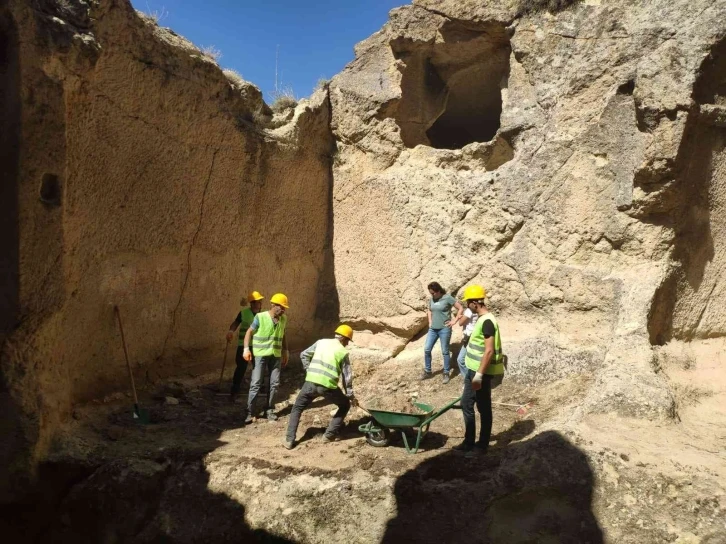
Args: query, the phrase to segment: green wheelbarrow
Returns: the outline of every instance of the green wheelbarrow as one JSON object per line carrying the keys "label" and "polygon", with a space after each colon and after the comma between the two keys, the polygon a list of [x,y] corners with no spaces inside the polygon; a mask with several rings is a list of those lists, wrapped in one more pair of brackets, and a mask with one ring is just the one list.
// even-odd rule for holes
{"label": "green wheelbarrow", "polygon": [[[359,426],[359,431],[366,435],[366,441],[373,447],[386,447],[389,443],[391,432],[400,431],[407,453],[416,453],[419,449],[421,441],[427,433],[432,422],[447,411],[458,406],[454,406],[462,399],[458,397],[437,411],[431,405],[421,402],[411,402],[415,407],[423,412],[418,414],[395,412],[373,409],[364,409],[373,419],[367,423]],[[406,433],[407,429],[417,432],[415,445],[410,447]]]}

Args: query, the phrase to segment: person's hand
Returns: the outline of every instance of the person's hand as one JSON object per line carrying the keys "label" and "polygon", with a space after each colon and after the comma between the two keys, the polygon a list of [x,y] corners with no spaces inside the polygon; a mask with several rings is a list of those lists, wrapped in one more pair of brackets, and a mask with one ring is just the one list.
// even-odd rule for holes
{"label": "person's hand", "polygon": [[243,359],[248,362],[252,361],[252,354],[249,348],[250,347],[245,347],[243,353]]}
{"label": "person's hand", "polygon": [[476,391],[482,388],[482,384],[483,374],[478,372],[477,372],[472,380],[472,388],[475,392]]}
{"label": "person's hand", "polygon": [[283,368],[286,367],[289,361],[289,350],[285,350],[282,355],[281,363]]}
{"label": "person's hand", "polygon": [[350,397],[350,402],[352,407],[358,407],[359,405],[358,399],[357,398],[353,396],[354,397]]}
{"label": "person's hand", "polygon": [[227,342],[231,342],[233,338],[233,330],[232,332],[231,330],[227,332],[226,337]]}
{"label": "person's hand", "polygon": [[445,327],[449,328],[453,327],[453,325],[457,322],[453,320],[449,320],[444,323]]}

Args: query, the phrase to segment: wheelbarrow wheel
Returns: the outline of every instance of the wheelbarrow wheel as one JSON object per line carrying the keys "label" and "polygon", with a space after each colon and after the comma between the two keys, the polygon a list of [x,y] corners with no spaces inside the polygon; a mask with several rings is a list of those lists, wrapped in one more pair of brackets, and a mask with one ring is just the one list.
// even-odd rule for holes
{"label": "wheelbarrow wheel", "polygon": [[382,429],[378,430],[372,431],[366,435],[366,439],[369,444],[374,447],[386,447],[389,443],[389,433],[387,429]]}

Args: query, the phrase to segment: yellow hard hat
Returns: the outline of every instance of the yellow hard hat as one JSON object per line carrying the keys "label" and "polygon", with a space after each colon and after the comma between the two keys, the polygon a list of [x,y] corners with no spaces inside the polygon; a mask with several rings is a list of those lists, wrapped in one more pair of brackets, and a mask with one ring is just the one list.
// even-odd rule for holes
{"label": "yellow hard hat", "polygon": [[277,304],[285,308],[289,308],[288,297],[285,295],[281,293],[276,293],[271,297],[270,302],[274,304]]}
{"label": "yellow hard hat", "polygon": [[248,298],[248,302],[250,302],[259,301],[264,299],[263,295],[257,291],[251,291],[248,295],[247,300]]}
{"label": "yellow hard hat", "polygon": [[463,301],[472,300],[478,300],[486,298],[486,291],[482,286],[478,285],[471,285],[465,289],[462,298]]}
{"label": "yellow hard hat", "polygon": [[352,341],[353,337],[353,332],[352,328],[348,325],[344,324],[341,324],[336,328],[335,333],[336,334],[343,336],[348,339]]}

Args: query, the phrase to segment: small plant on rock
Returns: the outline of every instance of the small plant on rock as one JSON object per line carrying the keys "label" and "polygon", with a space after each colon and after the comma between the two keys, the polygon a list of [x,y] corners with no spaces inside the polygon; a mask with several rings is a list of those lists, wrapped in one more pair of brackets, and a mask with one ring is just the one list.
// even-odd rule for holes
{"label": "small plant on rock", "polygon": [[216,64],[222,57],[222,52],[214,46],[211,45],[200,48],[202,55]]}

